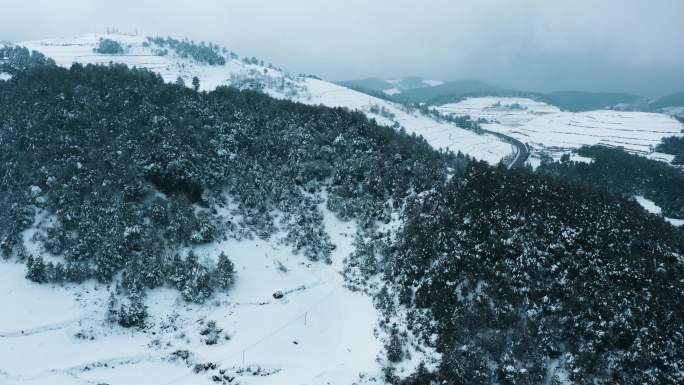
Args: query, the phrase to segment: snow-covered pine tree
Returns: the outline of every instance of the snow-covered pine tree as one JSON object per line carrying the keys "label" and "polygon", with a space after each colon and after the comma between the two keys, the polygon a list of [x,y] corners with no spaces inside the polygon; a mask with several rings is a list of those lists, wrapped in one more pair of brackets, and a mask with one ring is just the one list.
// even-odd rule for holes
{"label": "snow-covered pine tree", "polygon": [[184,281],[181,290],[181,294],[185,300],[193,302],[201,302],[210,297],[213,292],[211,285],[211,275],[209,271],[206,267],[199,263],[197,256],[191,251],[187,256],[184,265]]}
{"label": "snow-covered pine tree", "polygon": [[214,281],[217,286],[224,289],[229,288],[233,284],[234,280],[234,275],[235,271],[233,263],[224,252],[221,252],[218,258],[216,269],[213,272]]}
{"label": "snow-covered pine tree", "polygon": [[26,278],[34,282],[43,283],[47,281],[46,266],[41,256],[34,258],[31,256],[29,256],[26,263],[27,271]]}

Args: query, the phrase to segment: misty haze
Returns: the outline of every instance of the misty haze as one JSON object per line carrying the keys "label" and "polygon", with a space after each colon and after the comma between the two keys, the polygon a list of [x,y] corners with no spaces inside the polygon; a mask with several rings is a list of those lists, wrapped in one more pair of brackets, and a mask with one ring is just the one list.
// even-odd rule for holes
{"label": "misty haze", "polygon": [[684,52],[684,2],[671,0],[373,1],[94,1],[0,0],[0,306],[0,385],[152,384],[333,385],[652,385],[684,383]]}

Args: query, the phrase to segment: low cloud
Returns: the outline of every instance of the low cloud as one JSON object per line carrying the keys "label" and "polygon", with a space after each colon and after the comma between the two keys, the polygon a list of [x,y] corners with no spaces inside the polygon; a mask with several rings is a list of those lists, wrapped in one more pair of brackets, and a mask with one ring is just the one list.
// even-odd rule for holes
{"label": "low cloud", "polygon": [[0,40],[18,41],[103,31],[109,27],[155,35],[170,35],[212,41],[226,46],[242,55],[255,56],[297,72],[311,73],[334,80],[374,76],[390,77],[412,75],[441,79],[477,78],[516,88],[543,91],[565,89],[624,91],[652,96],[684,90],[684,51],[681,47],[684,36],[684,2],[679,0],[560,0],[556,1],[538,0],[429,0],[425,1],[389,0],[294,0],[282,1],[270,0],[120,1],[84,0],[25,0],[21,2],[0,0]]}

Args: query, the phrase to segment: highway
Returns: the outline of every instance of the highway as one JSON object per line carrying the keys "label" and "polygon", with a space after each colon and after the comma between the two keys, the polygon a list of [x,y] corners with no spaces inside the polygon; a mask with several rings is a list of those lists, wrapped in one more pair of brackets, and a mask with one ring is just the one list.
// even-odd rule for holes
{"label": "highway", "polygon": [[488,131],[490,130],[483,130],[487,133],[495,136],[506,142],[507,142],[513,145],[517,148],[517,153],[515,157],[507,167],[509,169],[519,168],[524,166],[526,161],[529,156],[529,149],[528,145],[515,138],[498,132]]}

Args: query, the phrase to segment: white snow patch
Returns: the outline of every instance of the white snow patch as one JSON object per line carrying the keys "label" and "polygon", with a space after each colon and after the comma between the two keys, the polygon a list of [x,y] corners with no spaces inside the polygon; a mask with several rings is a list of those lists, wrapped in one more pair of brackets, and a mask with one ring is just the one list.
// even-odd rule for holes
{"label": "white snow patch", "polygon": [[[635,196],[635,200],[647,211],[650,213],[658,215],[662,215],[662,209],[654,202],[642,196]],[[664,217],[665,220],[669,222],[675,226],[680,226],[684,225],[684,219],[679,219]]]}
{"label": "white snow patch", "polygon": [[402,91],[397,88],[391,88],[383,91],[385,94],[392,95],[400,94]]}
{"label": "white snow patch", "polygon": [[4,72],[0,72],[0,81],[6,81],[12,78],[12,77],[13,76],[8,73]]}
{"label": "white snow patch", "polygon": [[646,156],[650,159],[663,162],[670,163],[674,160],[675,156],[675,155],[657,152],[654,152]]}
{"label": "white snow patch", "polygon": [[570,156],[570,160],[576,162],[589,163],[593,163],[594,161],[594,159],[589,157],[585,157],[577,154],[578,153],[572,153]]}
{"label": "white snow patch", "polygon": [[441,85],[445,83],[444,81],[436,80],[424,80],[423,83],[424,83],[428,86],[432,87]]}
{"label": "white snow patch", "polygon": [[642,196],[636,196],[635,199],[644,209],[650,213],[660,215],[662,212],[661,208],[655,204],[656,203]]}

